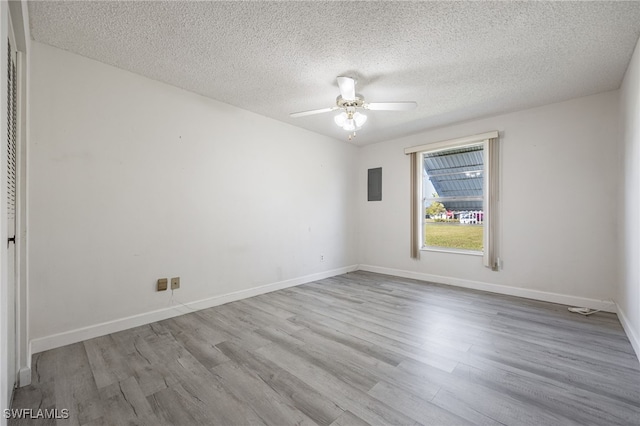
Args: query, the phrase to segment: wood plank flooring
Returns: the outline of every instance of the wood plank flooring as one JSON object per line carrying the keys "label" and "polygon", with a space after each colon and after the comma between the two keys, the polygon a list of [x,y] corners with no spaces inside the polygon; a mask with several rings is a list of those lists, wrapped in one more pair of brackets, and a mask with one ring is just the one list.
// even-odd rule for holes
{"label": "wood plank flooring", "polygon": [[[65,425],[367,425],[640,425],[640,364],[615,315],[601,312],[589,317],[569,313],[564,306],[364,272],[356,272],[196,312],[37,354],[33,358],[33,384],[17,390],[12,408],[69,409],[70,419],[56,422]],[[8,424],[55,424],[55,420],[13,420]]]}

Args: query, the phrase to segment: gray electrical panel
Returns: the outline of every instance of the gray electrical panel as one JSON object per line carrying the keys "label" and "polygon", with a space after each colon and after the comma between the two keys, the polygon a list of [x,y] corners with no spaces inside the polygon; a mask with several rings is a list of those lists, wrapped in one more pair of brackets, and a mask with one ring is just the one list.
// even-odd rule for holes
{"label": "gray electrical panel", "polygon": [[380,167],[378,168],[368,169],[368,201],[382,201],[382,168]]}

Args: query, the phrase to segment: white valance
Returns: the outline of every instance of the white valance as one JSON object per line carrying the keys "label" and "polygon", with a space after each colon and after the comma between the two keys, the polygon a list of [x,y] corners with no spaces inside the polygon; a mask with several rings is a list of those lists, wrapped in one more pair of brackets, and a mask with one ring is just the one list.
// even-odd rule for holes
{"label": "white valance", "polygon": [[409,154],[429,150],[435,150],[441,148],[446,148],[451,145],[455,145],[467,143],[479,142],[490,139],[497,139],[499,135],[498,131],[492,131],[484,133],[470,136],[459,138],[442,141],[406,148],[405,147],[404,154]]}

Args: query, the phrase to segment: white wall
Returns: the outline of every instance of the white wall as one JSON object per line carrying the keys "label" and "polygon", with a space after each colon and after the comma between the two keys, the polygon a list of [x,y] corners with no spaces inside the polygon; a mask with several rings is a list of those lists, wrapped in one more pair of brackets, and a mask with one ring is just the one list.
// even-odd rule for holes
{"label": "white wall", "polygon": [[[532,109],[451,126],[362,148],[359,163],[359,241],[360,263],[367,269],[570,304],[580,302],[582,306],[615,297],[617,281],[617,247],[616,215],[620,212],[617,199],[619,142],[618,121],[618,92],[614,91]],[[403,154],[403,148],[486,132],[493,130],[500,131],[501,155],[501,218],[500,255],[504,264],[502,272],[493,272],[483,267],[482,257],[476,256],[423,251],[418,261],[409,258],[409,204],[409,158]],[[383,202],[367,202],[365,197],[367,168],[383,167]]]}
{"label": "white wall", "polygon": [[181,303],[200,300],[276,283],[291,283],[320,275],[336,273],[356,263],[354,210],[355,172],[355,147],[57,49],[34,42],[31,51],[31,130],[29,146],[29,223],[30,335],[39,350],[83,337],[74,330],[167,308],[171,292],[154,292],[156,278],[181,276],[181,289],[174,294]]}
{"label": "white wall", "polygon": [[621,265],[622,274],[619,298],[619,316],[639,358],[640,358],[640,41],[636,46],[635,51],[620,89],[621,95],[622,138],[624,147],[623,164],[624,175],[623,180],[624,219],[621,223],[620,233],[623,253]]}

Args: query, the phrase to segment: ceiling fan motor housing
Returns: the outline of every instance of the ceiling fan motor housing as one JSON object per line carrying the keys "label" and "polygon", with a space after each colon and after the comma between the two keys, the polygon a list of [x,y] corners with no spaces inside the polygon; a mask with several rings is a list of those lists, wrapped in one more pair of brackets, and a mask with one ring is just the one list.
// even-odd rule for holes
{"label": "ceiling fan motor housing", "polygon": [[336,103],[339,108],[347,109],[350,108],[363,108],[364,106],[364,100],[362,96],[360,95],[356,95],[355,99],[351,100],[347,100],[343,99],[341,95],[339,95],[336,100]]}

